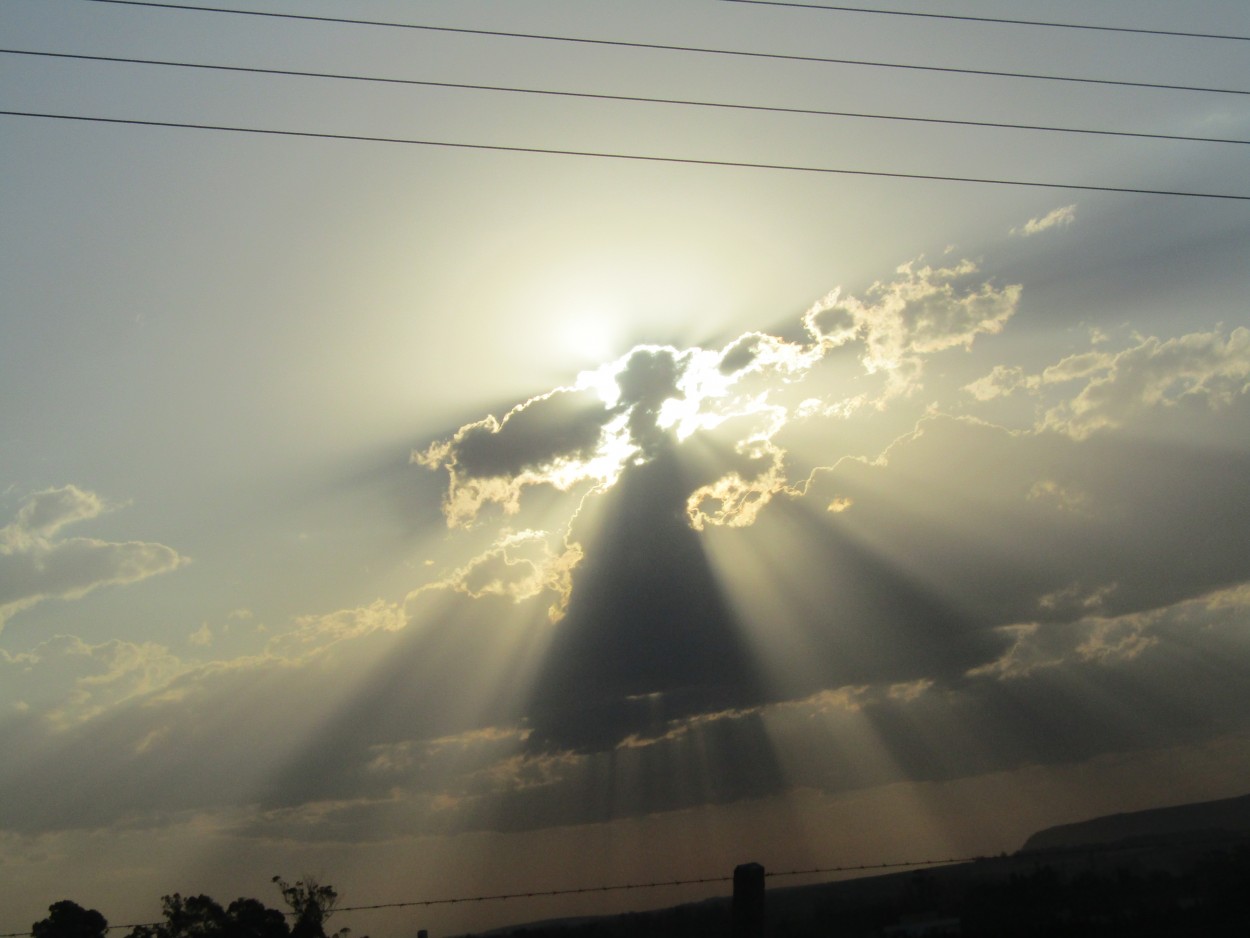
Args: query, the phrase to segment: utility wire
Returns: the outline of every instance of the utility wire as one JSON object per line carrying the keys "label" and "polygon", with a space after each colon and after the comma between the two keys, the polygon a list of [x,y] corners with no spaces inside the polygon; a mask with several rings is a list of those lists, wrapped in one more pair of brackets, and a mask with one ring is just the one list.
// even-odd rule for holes
{"label": "utility wire", "polygon": [[784,0],[722,0],[722,2],[840,12],[935,19],[954,21],[1111,32],[1173,37],[1243,41],[1250,41],[1250,36],[1233,34],[1211,33],[1046,21],[1024,20],[994,17],[894,10],[810,3],[788,2]]}
{"label": "utility wire", "polygon": [[383,143],[468,150],[567,156],[672,164],[783,171],[835,175],[965,183],[1128,194],[1168,196],[1240,201],[1250,201],[1250,195],[1026,180],[896,172],[755,162],[538,147],[305,131],[182,122],[147,120],[12,110],[0,110],[0,115],[121,125],[187,129],[304,138]]}
{"label": "utility wire", "polygon": [[[408,901],[335,908],[336,912],[343,912],[505,900],[659,888],[728,882],[734,880],[732,875],[639,883],[617,884],[442,899]],[[965,857],[960,858],[934,859],[802,869],[764,873],[766,877],[788,877],[801,875],[867,871],[934,866],[975,861],[983,857]]]}
{"label": "utility wire", "polygon": [[[639,883],[616,884],[435,899],[413,900],[350,906],[336,906],[333,912],[351,912],[426,906],[462,904],[530,898],[536,898],[729,882],[734,876],[718,876]],[[817,867],[764,873],[766,879],[817,874],[878,871],[893,869],[929,867],[988,861],[1011,863],[1030,859],[1028,851],[1010,855],[992,856],[983,855],[864,864]],[[1070,854],[1082,856],[1104,853],[1137,852],[1151,846],[1121,842],[1109,844],[1086,845],[1038,851],[1032,854],[1032,858]],[[1187,846],[1226,845],[1230,842],[1226,836],[1186,841]],[[108,930],[160,926],[161,922],[108,925]],[[0,934],[0,938],[30,938],[32,931]]]}
{"label": "utility wire", "polygon": [[[529,898],[557,897],[584,894],[663,888],[729,882],[733,880],[732,874],[719,876],[647,882],[603,885],[446,898],[402,901],[351,906],[337,906],[332,910],[337,913],[501,901]],[[965,858],[930,859],[902,862],[839,866],[765,873],[765,877],[786,877],[799,875],[883,870],[888,869],[926,867],[974,861],[984,857],[964,857]],[[107,925],[107,930],[159,926],[160,922]],[[34,932],[0,933],[0,938],[26,938]],[[287,916],[296,914],[288,911]]]}
{"label": "utility wire", "polygon": [[434,32],[583,44],[611,47],[695,53],[775,60],[856,66],[978,76],[1000,77],[1148,89],[1243,95],[1250,95],[1250,89],[1240,89],[1043,74],[875,61],[793,54],[724,49],[720,48],[560,36],[556,35],[391,22],[350,18],[225,8],[197,5],[165,3],[154,0],[85,0],[89,2],[183,11],[220,13],[280,19],[407,29]]}
{"label": "utility wire", "polygon": [[410,907],[461,904],[529,898],[551,897],[584,894],[672,887],[701,884],[719,883],[732,881],[733,876],[721,876],[641,883],[616,884],[476,896],[406,901],[336,908],[336,911],[348,912]]}
{"label": "utility wire", "polygon": [[238,73],[313,78],[451,89],[499,92],[580,99],[670,105],[770,113],[849,118],[885,121],[1120,137],[1172,141],[1250,145],[1250,139],[1240,139],[1098,129],[966,120],[779,106],[542,89],[349,74],[98,55],[0,48],[1,54],[113,63],[148,65]]}

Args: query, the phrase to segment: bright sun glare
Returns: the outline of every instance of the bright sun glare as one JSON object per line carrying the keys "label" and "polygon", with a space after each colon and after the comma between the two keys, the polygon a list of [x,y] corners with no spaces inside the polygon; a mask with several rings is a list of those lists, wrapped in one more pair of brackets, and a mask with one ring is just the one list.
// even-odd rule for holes
{"label": "bright sun glare", "polygon": [[581,362],[602,362],[619,353],[620,331],[617,326],[618,317],[603,307],[589,306],[565,318],[558,328],[559,341],[565,352]]}

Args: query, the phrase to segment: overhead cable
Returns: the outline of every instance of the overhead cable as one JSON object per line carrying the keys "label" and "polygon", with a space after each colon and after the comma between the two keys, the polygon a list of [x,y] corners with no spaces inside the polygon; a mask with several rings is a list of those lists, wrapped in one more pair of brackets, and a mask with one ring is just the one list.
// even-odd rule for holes
{"label": "overhead cable", "polygon": [[850,6],[810,3],[790,2],[786,0],[721,0],[727,2],[765,6],[806,9],[826,11],[934,19],[953,21],[1097,31],[1172,37],[1242,41],[1250,41],[1250,36],[1233,34],[1198,32],[1049,21],[1027,20],[983,16],[866,8]]}
{"label": "overhead cable", "polygon": [[120,125],[172,128],[301,138],[383,143],[467,150],[609,159],[625,161],[796,172],[801,173],[948,182],[1082,191],[1243,201],[1250,201],[1250,195],[1163,189],[933,174],[912,173],[715,159],[708,159],[615,152],[465,142],[236,126],[10,110],[0,110],[0,115]]}
{"label": "overhead cable", "polygon": [[[1139,844],[1120,842],[1055,848],[994,856],[976,855],[935,859],[840,865],[765,872],[765,878],[781,878],[819,874],[881,871],[895,869],[930,867],[970,863],[1003,863],[1010,865],[1031,858],[1033,863],[1046,856],[1088,856],[1107,853],[1136,852],[1146,849]],[[412,900],[350,906],[335,906],[334,912],[354,912],[426,906],[464,904],[530,898],[554,897],[615,891],[636,890],[729,882],[734,879],[731,875],[716,876],[662,881],[561,888],[462,897]],[[1187,841],[1189,847],[1203,844],[1227,846],[1230,841],[1226,835]],[[107,926],[107,930],[159,927],[164,923],[151,922]],[[31,938],[33,931],[1,933],[0,938]],[[292,911],[284,914],[291,916],[298,914]]]}
{"label": "overhead cable", "polygon": [[899,115],[766,105],[558,90],[337,73],[112,56],[0,48],[0,54],[112,63],[149,65],[224,72],[310,78],[476,91],[498,92],[580,99],[669,105],[757,112],[958,126],[1190,142],[1247,145],[1250,140],[1243,139],[1011,123]]}
{"label": "overhead cable", "polygon": [[[732,874],[708,877],[679,879],[660,881],[573,887],[447,898],[412,900],[350,906],[336,906],[333,911],[339,913],[445,905],[468,904],[531,898],[544,898],[619,891],[630,891],[732,882]],[[928,867],[976,861],[986,859],[978,856],[974,857],[935,859],[828,867],[764,873],[766,877],[781,877],[842,872],[866,872],[890,869]],[[106,926],[110,930],[160,926],[158,922]],[[34,932],[0,933],[0,938],[26,938]]]}
{"label": "overhead cable", "polygon": [[998,77],[1146,89],[1241,95],[1250,95],[1250,89],[1242,89],[1070,76],[876,61],[809,55],[725,49],[710,47],[574,37],[545,34],[393,22],[268,11],[245,10],[197,5],[166,3],[155,0],[84,0],[88,2],[179,11],[218,13],[291,20],[406,29],[433,32],[582,44],[610,47],[694,53],[773,60],[868,67],[988,77]]}
{"label": "overhead cable", "polygon": [[[719,876],[621,884],[615,884],[452,898],[416,900],[335,908],[336,911],[349,912],[421,906],[426,906],[574,895],[615,891],[627,891],[729,882],[733,880],[732,874]],[[805,875],[850,872],[868,872],[904,868],[930,867],[981,860],[985,857],[952,858],[851,865],[766,872],[765,876],[771,878],[789,877]]]}

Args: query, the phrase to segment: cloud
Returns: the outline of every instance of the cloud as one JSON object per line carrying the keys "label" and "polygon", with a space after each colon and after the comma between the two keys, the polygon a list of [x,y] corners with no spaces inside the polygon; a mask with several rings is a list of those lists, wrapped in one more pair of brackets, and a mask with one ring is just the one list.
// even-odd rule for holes
{"label": "cloud", "polygon": [[[842,419],[870,405],[879,410],[921,388],[926,359],[954,348],[969,349],[978,336],[998,333],[1017,310],[1020,286],[999,287],[979,277],[978,265],[967,259],[942,268],[911,261],[898,267],[896,280],[874,283],[863,300],[834,290],[802,316],[803,341],[748,331],[718,349],[640,346],[598,369],[582,373],[573,387],[560,387],[517,404],[500,419],[491,414],[412,454],[413,462],[448,475],[443,511],[450,528],[478,523],[486,506],[497,505],[508,515],[520,514],[524,492],[539,489],[585,493],[614,484],[628,467],[663,454],[669,440],[721,447],[722,474],[691,495],[687,510],[693,524],[745,524],[785,485],[785,452],[774,440],[792,422],[820,417]],[[854,349],[864,379],[855,393],[821,393],[820,383],[844,383],[841,359],[824,367],[832,353]],[[818,391],[797,395],[801,384]]]}
{"label": "cloud", "polygon": [[1037,670],[1091,664],[1110,667],[1161,652],[1167,646],[1224,645],[1224,651],[1232,650],[1224,643],[1234,639],[1250,615],[1250,583],[1241,583],[1167,606],[1116,616],[1088,616],[1071,621],[1025,623],[1002,628],[1011,636],[1010,647],[997,659],[970,671],[970,675],[1009,681],[1026,678]]}
{"label": "cloud", "polygon": [[0,529],[0,627],[17,612],[50,597],[77,599],[100,586],[130,584],[180,567],[187,560],[171,548],[153,542],[113,542],[81,537],[67,538],[58,536],[64,527],[96,517],[111,508],[94,494],[71,485],[34,493],[22,502],[13,521]]}
{"label": "cloud", "polygon": [[774,496],[791,490],[784,472],[784,450],[768,441],[761,441],[742,455],[749,457],[755,471],[745,475],[736,469],[732,469],[713,482],[696,489],[686,500],[686,514],[692,527],[701,531],[708,525],[749,526]]}
{"label": "cloud", "polygon": [[[833,686],[897,687],[900,699],[963,677],[1001,658],[1014,645],[1016,624],[1115,616],[1176,601],[1249,575],[1241,527],[1225,524],[1211,537],[1217,518],[1247,510],[1231,481],[1246,470],[1243,453],[1227,451],[1218,458],[1173,439],[1150,444],[1109,433],[1100,440],[1046,426],[1017,430],[941,415],[939,407],[882,451],[853,452],[839,428],[855,416],[902,408],[921,386],[929,359],[1002,330],[1018,309],[1021,287],[993,285],[967,260],[941,267],[912,262],[856,299],[834,291],[804,314],[804,342],[749,332],[714,350],[643,346],[579,380],[579,388],[596,389],[603,410],[592,426],[613,427],[621,458],[549,530],[526,529],[520,542],[505,528],[488,551],[440,583],[476,601],[495,596],[523,606],[539,597],[558,614],[525,712],[529,752],[608,752],[623,741],[663,738],[674,721],[805,697]],[[1018,365],[999,365],[975,387],[979,401],[1022,390],[1038,394],[1154,370],[1137,388],[1184,386],[1189,398],[1228,400],[1242,341],[1236,331],[1226,342],[1141,340],[1137,354],[1082,351],[1034,374]],[[526,477],[542,460],[493,463],[517,474],[496,477],[519,501]],[[1132,637],[1106,632],[1086,647],[1105,656],[1133,649]],[[606,435],[593,448],[538,447],[589,462],[603,456]],[[1123,406],[1108,431],[1133,425],[1149,411]],[[1169,536],[1186,545],[1206,535],[1204,549],[1166,549]],[[453,491],[462,481],[445,458]],[[1160,505],[1149,514],[1134,512],[1139,504]],[[845,394],[847,371],[860,386]]]}
{"label": "cloud", "polygon": [[149,642],[137,643],[115,640],[93,645],[72,636],[56,636],[26,652],[11,654],[0,649],[0,674],[4,675],[1,702],[27,719],[40,719],[59,732],[86,722],[107,711],[153,691],[184,670],[185,666],[163,646]]}
{"label": "cloud", "polygon": [[1011,229],[1010,234],[1014,236],[1029,237],[1050,229],[1070,225],[1075,219],[1076,204],[1069,204],[1055,209],[1043,216],[1033,218],[1020,227]]}
{"label": "cloud", "polygon": [[[803,498],[822,508],[836,498],[851,499],[851,508],[825,518],[827,527],[856,537],[883,556],[894,557],[966,604],[984,607],[1001,625],[1030,618],[1037,611],[1088,613],[1092,601],[1103,609],[1130,610],[1174,602],[1250,575],[1250,565],[1240,559],[1250,544],[1234,519],[1250,515],[1250,499],[1236,477],[1250,469],[1250,454],[1238,450],[1218,452],[1173,441],[1152,442],[1110,434],[1079,440],[1045,431],[1014,431],[970,420],[935,416],[924,420],[874,462],[851,460],[815,474]],[[1207,411],[1211,429],[1192,428],[1209,436],[1242,420]],[[973,528],[959,518],[978,519]]]}
{"label": "cloud", "polygon": [[1070,355],[1032,375],[1017,366],[996,366],[990,373],[964,387],[978,401],[986,401],[1021,391],[1039,396],[1058,387],[1083,382],[1078,392],[1048,405],[1038,425],[1082,440],[1099,431],[1118,428],[1155,410],[1225,407],[1250,390],[1250,329],[1238,326],[1226,335],[1216,332],[1195,332],[1169,339],[1150,336],[1119,352],[1086,351]]}
{"label": "cloud", "polygon": [[[29,704],[0,721],[8,761],[0,774],[0,823],[12,830],[107,827],[184,812],[227,812],[246,804],[253,819],[233,826],[237,837],[366,843],[429,832],[534,829],[756,798],[800,786],[834,792],[906,780],[939,779],[1064,760],[1237,728],[1249,679],[1244,634],[1250,581],[1157,606],[1150,598],[1184,592],[1184,571],[1164,590],[1145,596],[1129,578],[1111,593],[1062,586],[1109,576],[1095,562],[1108,489],[1073,477],[1089,499],[1087,512],[1048,532],[1059,541],[1044,544],[1045,520],[1072,515],[1034,496],[1011,472],[991,484],[1006,452],[1047,478],[1062,475],[1063,459],[1043,459],[1039,442],[1079,454],[1089,444],[1054,435],[1021,435],[949,418],[932,418],[875,464],[855,463],[770,506],[751,528],[691,529],[682,516],[683,482],[674,451],[628,470],[601,507],[607,526],[574,573],[566,618],[547,624],[541,594],[519,601],[500,590],[459,591],[452,583],[413,594],[404,610],[387,602],[300,620],[258,657],[188,666],[156,647],[93,648],[67,638],[4,661],[4,685]],[[879,496],[934,453],[913,450],[923,444],[987,467],[962,485],[987,496],[984,511],[1001,515],[1022,555],[993,544],[973,557],[951,524],[968,506],[957,494],[942,525],[916,513],[938,490],[950,497],[951,476],[935,478],[893,517]],[[744,592],[772,579],[768,621],[753,621],[721,586],[705,540],[738,541],[753,533],[771,543],[798,525],[797,554],[785,570],[760,556],[761,579],[742,568]],[[1181,699],[1177,682],[1196,680],[1213,654],[1225,670],[1218,692]],[[749,636],[761,629],[790,670],[787,683],[774,684]],[[74,701],[56,698],[50,668],[76,667]],[[823,511],[825,494],[844,487],[857,496],[838,514]],[[1141,725],[1115,710],[1117,694],[1129,694],[1149,720]],[[1038,563],[1047,575],[1020,582],[1015,560]],[[90,787],[35,785],[35,780],[87,778]],[[1119,574],[1140,561],[1131,555],[1109,558]],[[989,591],[984,605],[958,603],[979,587]],[[867,508],[860,530],[837,530]],[[898,569],[891,541],[912,561]],[[866,546],[862,530],[877,531],[883,539]],[[933,587],[950,573],[949,595]],[[1055,554],[1071,562],[1050,570]]]}
{"label": "cloud", "polygon": [[887,376],[885,398],[908,394],[920,387],[925,357],[955,347],[969,348],[978,335],[999,333],[1017,309],[1021,290],[1019,285],[998,286],[977,279],[978,267],[973,261],[965,260],[946,268],[909,262],[897,268],[898,280],[874,283],[867,292],[867,302],[834,291],[808,310],[803,319],[809,332],[821,342],[835,348],[853,340],[863,345],[860,361],[867,373]]}
{"label": "cloud", "polygon": [[1149,337],[1136,346],[1114,354],[1081,356],[1079,369],[1062,367],[1068,362],[1061,362],[1054,373],[1042,375],[1047,383],[1093,376],[1076,396],[1047,411],[1042,425],[1080,439],[1102,429],[1119,427],[1145,410],[1198,402],[1210,407],[1224,406],[1250,389],[1250,329],[1238,326],[1226,338],[1218,333],[1192,333],[1170,340]]}
{"label": "cloud", "polygon": [[566,611],[572,589],[571,574],[584,555],[579,544],[553,546],[551,538],[543,532],[528,530],[519,532],[505,531],[496,544],[444,579],[424,589],[450,588],[475,599],[490,595],[507,597],[517,604],[544,593],[549,594],[551,603],[547,614],[552,621],[558,621]]}
{"label": "cloud", "polygon": [[[1244,727],[1234,702],[1250,689],[1236,623],[1245,621],[1250,570],[1250,462],[1243,330],[1134,341],[1126,350],[1084,349],[1041,368],[1010,361],[939,368],[1012,320],[1020,288],[994,286],[966,260],[943,268],[911,263],[858,298],[832,294],[809,310],[790,338],[750,331],[712,349],[646,346],[419,449],[416,463],[446,474],[447,566],[407,596],[272,625],[266,646],[252,657],[188,664],[159,649],[51,653],[0,663],[29,673],[0,716],[0,743],[12,757],[0,773],[0,824],[28,830],[116,825],[173,813],[250,805],[258,821],[238,828],[241,837],[373,841],[409,832],[530,829],[761,797],[798,785],[831,792],[910,779],[940,779],[1166,743],[1193,733]],[[61,527],[104,510],[70,492],[20,511],[5,543],[59,543]],[[1030,422],[1013,429],[972,416],[1012,392],[1038,403]],[[1179,701],[1173,689],[1197,679],[1211,654],[1224,670],[1220,692],[1198,702]],[[38,674],[78,665],[71,697],[37,695]],[[943,412],[941,395],[987,369],[960,416]],[[82,778],[90,766],[96,785],[46,798],[36,780]],[[1046,422],[1052,412],[1097,428],[1083,433]],[[1117,699],[1144,700],[1138,722]]]}
{"label": "cloud", "polygon": [[49,537],[67,524],[96,517],[108,508],[95,493],[84,491],[72,485],[36,492],[25,499],[14,522],[0,530],[0,543],[10,546],[21,542],[24,537],[40,536]]}

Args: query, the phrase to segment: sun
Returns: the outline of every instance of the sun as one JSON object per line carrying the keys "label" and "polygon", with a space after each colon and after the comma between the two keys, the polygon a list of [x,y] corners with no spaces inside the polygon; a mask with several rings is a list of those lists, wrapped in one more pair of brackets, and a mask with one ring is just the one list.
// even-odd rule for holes
{"label": "sun", "polygon": [[589,305],[567,315],[558,323],[556,331],[557,339],[564,353],[574,358],[579,364],[600,363],[619,355],[621,338],[620,318],[615,311],[603,305]]}

